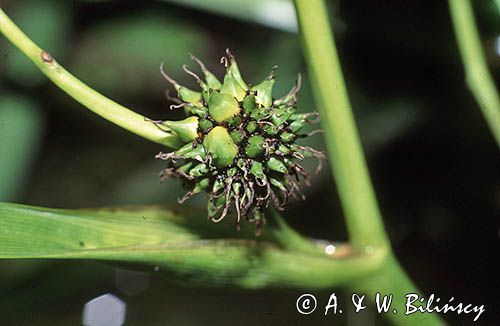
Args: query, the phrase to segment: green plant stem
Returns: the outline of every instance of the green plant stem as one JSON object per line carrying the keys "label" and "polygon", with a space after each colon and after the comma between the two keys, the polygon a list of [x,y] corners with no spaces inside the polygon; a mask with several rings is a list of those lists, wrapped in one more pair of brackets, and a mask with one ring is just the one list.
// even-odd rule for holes
{"label": "green plant stem", "polygon": [[324,253],[311,241],[302,236],[288,225],[280,214],[274,209],[268,209],[268,215],[270,220],[264,232],[269,231],[271,240],[281,246],[282,248],[292,252],[299,252],[320,255],[324,255]]}
{"label": "green plant stem", "polygon": [[367,246],[386,247],[388,243],[381,216],[370,179],[352,112],[342,72],[325,6],[322,0],[295,0],[296,7],[304,53],[306,58],[314,96],[322,116],[322,121],[329,158],[331,168],[334,174],[340,198],[344,212],[351,242],[354,248],[364,251]]}
{"label": "green plant stem", "polygon": [[467,85],[468,85],[480,107],[482,112],[497,143],[500,147],[500,98],[495,86],[494,82],[488,70],[479,35],[474,18],[473,9],[469,0],[449,0],[449,7],[455,33],[463,63],[465,71]]}
{"label": "green plant stem", "polygon": [[[373,299],[375,293],[398,294],[395,304],[399,312],[395,314],[389,313],[388,317],[397,325],[422,325],[422,318],[416,315],[404,316],[404,293],[420,293],[401,267],[391,252],[388,238],[386,234],[365,161],[346,88],[324,0],[295,0],[295,4],[300,28],[304,53],[306,58],[314,95],[322,115],[326,142],[332,170],[335,177],[340,198],[344,211],[350,239],[354,248],[361,252],[372,252],[376,255],[381,250],[387,254],[383,265],[370,276],[350,283],[348,288],[365,293]],[[442,325],[441,319],[435,314],[426,314],[425,325]]]}
{"label": "green plant stem", "polygon": [[0,31],[18,48],[55,84],[70,96],[93,112],[113,123],[148,140],[173,148],[179,147],[181,143],[176,134],[159,129],[154,123],[148,121],[145,117],[130,110],[95,91],[72,75],[61,66],[51,57],[49,53],[41,49],[20,30],[5,13],[1,8],[0,10]]}

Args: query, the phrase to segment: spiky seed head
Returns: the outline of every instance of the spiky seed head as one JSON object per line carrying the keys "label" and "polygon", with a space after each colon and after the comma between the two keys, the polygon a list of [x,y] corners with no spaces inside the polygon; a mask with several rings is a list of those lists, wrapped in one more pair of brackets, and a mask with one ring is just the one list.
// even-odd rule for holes
{"label": "spiky seed head", "polygon": [[300,130],[307,124],[316,122],[317,113],[297,114],[297,94],[300,88],[300,76],[292,90],[282,98],[273,99],[272,93],[275,82],[275,66],[266,79],[254,86],[250,86],[244,82],[234,56],[227,50],[227,56],[220,59],[227,69],[222,82],[196,57],[190,56],[199,66],[206,80],[203,80],[185,66],[184,70],[195,78],[202,91],[196,91],[180,85],[165,73],[162,65],[161,70],[163,75],[174,87],[177,92],[179,105],[174,106],[183,108],[188,117],[180,121],[163,121],[157,125],[177,134],[180,140],[185,144],[172,153],[160,153],[155,157],[168,161],[168,167],[161,172],[161,178],[175,176],[181,178],[190,190],[180,201],[184,201],[195,194],[205,191],[208,197],[208,217],[215,222],[219,222],[231,211],[235,212],[238,225],[243,217],[256,224],[258,233],[265,222],[264,212],[270,205],[282,211],[290,197],[303,198],[298,179],[303,178],[309,185],[309,175],[298,162],[305,157],[315,157],[320,160],[324,159],[323,153],[312,148],[296,144],[296,140],[307,135],[299,135]]}

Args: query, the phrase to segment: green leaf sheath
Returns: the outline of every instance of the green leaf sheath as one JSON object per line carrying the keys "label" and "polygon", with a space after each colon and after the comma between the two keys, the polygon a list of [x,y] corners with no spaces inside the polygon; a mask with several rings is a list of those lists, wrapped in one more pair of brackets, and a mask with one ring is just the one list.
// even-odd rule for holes
{"label": "green leaf sheath", "polygon": [[113,123],[148,140],[164,145],[171,148],[177,148],[182,144],[176,134],[164,128],[160,129],[153,123],[149,121],[143,116],[128,109],[97,92],[73,76],[60,65],[56,61],[49,53],[41,49],[24,34],[10,19],[1,8],[0,10],[0,32],[18,48],[56,85],[70,96],[93,112]]}
{"label": "green leaf sheath", "polygon": [[476,25],[472,6],[469,0],[448,0],[454,30],[465,70],[466,80],[467,84],[479,105],[485,119],[498,145],[500,146],[500,98],[492,77],[488,69],[479,34]]}
{"label": "green leaf sheath", "polygon": [[259,288],[268,286],[298,288],[327,288],[352,282],[368,276],[383,264],[386,255],[357,256],[341,259],[312,254],[306,251],[293,250],[293,245],[286,251],[263,239],[254,240],[242,239],[201,239],[203,230],[188,224],[193,220],[199,220],[200,216],[186,216],[156,207],[143,207],[90,210],[65,210],[41,208],[0,202],[0,259],[31,258],[76,259],[91,259],[140,265],[163,272],[176,279],[195,282],[210,286],[229,285],[247,288]]}
{"label": "green leaf sheath", "polygon": [[356,249],[363,251],[366,246],[387,246],[388,242],[361,146],[339,60],[325,5],[322,0],[296,0],[295,2],[304,52],[313,89],[313,93],[321,114],[330,165],[336,180],[338,191],[344,212],[351,242]]}

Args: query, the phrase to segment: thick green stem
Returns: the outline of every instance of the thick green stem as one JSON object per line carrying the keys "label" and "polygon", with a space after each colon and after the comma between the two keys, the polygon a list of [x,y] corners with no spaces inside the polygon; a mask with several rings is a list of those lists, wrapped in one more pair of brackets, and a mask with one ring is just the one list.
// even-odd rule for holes
{"label": "thick green stem", "polygon": [[340,198],[345,215],[351,243],[356,249],[363,251],[369,246],[383,247],[388,245],[388,240],[384,228],[364,157],[345,85],[339,60],[324,3],[320,0],[295,0],[304,52],[306,58],[314,95],[322,116],[322,120],[331,168],[334,174]]}
{"label": "thick green stem", "polygon": [[[414,313],[409,315],[405,315],[406,309],[406,296],[410,294],[416,294],[421,298],[425,298],[425,303],[414,303],[416,306],[421,305],[425,307],[427,299],[415,286],[411,280],[402,269],[395,257],[390,255],[384,262],[379,270],[364,279],[351,282],[349,287],[354,293],[365,294],[367,303],[375,301],[377,292],[382,296],[389,295],[393,296],[391,307],[385,316],[397,325],[409,326],[414,325],[424,325],[428,326],[439,325],[444,325],[436,312],[432,313]],[[392,310],[396,310],[396,313]]]}
{"label": "thick green stem", "polygon": [[72,75],[56,62],[49,53],[41,49],[20,30],[5,13],[1,8],[0,11],[0,31],[18,48],[51,80],[60,88],[69,95],[90,110],[111,122],[131,132],[151,141],[173,148],[177,148],[181,143],[178,137],[175,133],[159,129],[156,125],[149,121],[143,116],[132,111],[113,101],[92,89]]}
{"label": "thick green stem", "polygon": [[[387,252],[387,261],[369,277],[350,283],[350,290],[363,292],[373,298],[376,292],[397,294],[399,301],[394,303],[398,313],[387,316],[396,324],[402,325],[421,324],[422,319],[416,316],[405,316],[402,299],[405,293],[420,293],[390,252],[390,247],[369,175],[352,111],[325,5],[324,0],[295,0],[303,46],[315,98],[322,115],[326,141],[331,167],[335,177],[340,198],[344,211],[351,242],[355,249],[369,253]],[[441,325],[439,315],[430,314],[425,317],[426,325]]]}
{"label": "thick green stem", "polygon": [[449,0],[449,7],[455,33],[464,66],[467,83],[470,89],[479,105],[493,135],[498,145],[500,146],[500,98],[495,86],[494,82],[488,70],[475,21],[472,7],[469,0]]}

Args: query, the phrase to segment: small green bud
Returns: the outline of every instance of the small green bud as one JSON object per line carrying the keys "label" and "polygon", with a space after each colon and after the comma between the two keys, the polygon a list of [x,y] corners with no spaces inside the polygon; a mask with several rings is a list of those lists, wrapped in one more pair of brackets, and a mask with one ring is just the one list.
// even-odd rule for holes
{"label": "small green bud", "polygon": [[201,60],[192,55],[191,54],[191,59],[197,62],[205,77],[206,83],[209,88],[217,90],[220,89],[221,85],[220,81],[218,79],[213,73],[208,70]]}
{"label": "small green bud", "polygon": [[202,97],[205,103],[208,103],[210,97],[210,93],[211,91],[206,84],[203,83],[202,90]]}
{"label": "small green bud", "polygon": [[195,107],[191,105],[185,105],[184,107],[184,111],[186,114],[187,115],[191,116],[195,115],[201,118],[205,116],[207,111],[206,112],[206,108],[202,107]]}
{"label": "small green bud", "polygon": [[288,167],[286,168],[291,167],[292,167],[296,165],[290,158],[286,157],[283,158],[283,163]]}
{"label": "small green bud", "polygon": [[286,145],[280,144],[275,152],[278,155],[282,156],[287,155],[291,153],[290,149],[285,146]]}
{"label": "small green bud", "polygon": [[246,171],[247,165],[245,160],[240,158],[240,160],[239,158],[236,164],[238,168],[242,171]]}
{"label": "small green bud", "polygon": [[245,151],[246,155],[251,158],[254,158],[258,156],[263,153],[264,149],[263,147],[264,141],[264,137],[263,137],[259,135],[254,135],[249,138],[248,141]]}
{"label": "small green bud", "polygon": [[203,163],[201,163],[196,166],[189,171],[189,175],[195,177],[200,177],[207,173],[208,171],[209,170],[207,165]]}
{"label": "small green bud", "polygon": [[262,163],[257,161],[253,161],[252,164],[250,171],[261,183],[265,181],[266,180],[266,176],[264,172]]}
{"label": "small green bud", "polygon": [[276,135],[278,131],[278,127],[274,125],[267,124],[263,126],[263,130],[267,133],[271,135]]}
{"label": "small green bud", "polygon": [[270,108],[257,108],[252,112],[250,114],[251,118],[258,120],[270,117],[272,114],[272,110],[271,112]]}
{"label": "small green bud", "polygon": [[225,184],[223,180],[221,179],[216,179],[213,186],[212,191],[215,194],[219,192],[219,191],[225,187]]}
{"label": "small green bud", "polygon": [[273,112],[272,116],[272,120],[274,125],[279,126],[283,125],[291,116],[296,110],[296,108],[294,107],[280,107],[282,108],[278,108]]}
{"label": "small green bud", "polygon": [[204,146],[202,146],[200,145],[194,148],[192,148],[192,144],[188,144],[190,147],[191,145],[191,150],[184,154],[183,157],[183,158],[190,159],[194,159],[201,162],[205,160],[206,158],[206,152]]}
{"label": "small green bud", "polygon": [[178,168],[178,170],[183,172],[186,173],[188,172],[191,167],[192,167],[194,163],[193,162],[189,162],[185,164]]}
{"label": "small green bud", "polygon": [[243,134],[238,130],[235,130],[230,133],[232,140],[236,143],[234,144],[240,145],[242,142],[244,138]]}
{"label": "small green bud", "polygon": [[185,119],[178,121],[165,121],[161,124],[169,128],[176,133],[183,142],[188,142],[193,140],[198,137],[197,129],[198,127],[198,117],[189,117]]}
{"label": "small green bud", "polygon": [[240,125],[241,124],[241,120],[240,116],[236,115],[237,116],[234,116],[227,121],[228,125],[232,127],[235,127]]}
{"label": "small green bud", "polygon": [[292,142],[295,138],[296,137],[295,134],[291,133],[284,131],[286,132],[284,132],[280,134],[280,138],[283,142],[287,143]]}
{"label": "small green bud", "polygon": [[219,90],[220,89],[222,85],[220,81],[210,72],[208,70],[204,71],[204,72],[208,87],[215,90]]}
{"label": "small green bud", "polygon": [[247,131],[251,133],[252,133],[257,130],[258,126],[257,122],[253,121],[251,121],[247,124],[246,129]]}
{"label": "small green bud", "polygon": [[247,96],[246,96],[242,103],[243,111],[244,114],[249,114],[255,110],[257,106],[256,104],[255,95],[251,94]]}
{"label": "small green bud", "polygon": [[282,106],[283,105],[288,105],[295,104],[297,101],[297,94],[301,87],[301,75],[299,74],[295,84],[288,94],[283,97],[279,99],[275,100],[273,104],[278,107]]}
{"label": "small green bud", "polygon": [[160,66],[161,73],[166,80],[173,85],[177,92],[180,98],[183,102],[188,103],[196,107],[203,107],[202,96],[201,92],[197,92],[179,84],[166,73],[163,68],[163,62]]}
{"label": "small green bud", "polygon": [[224,196],[219,196],[221,197],[211,198],[209,200],[207,206],[208,217],[211,218],[215,216],[221,208],[225,205],[226,201],[226,197]]}
{"label": "small green bud", "polygon": [[238,101],[242,101],[244,98],[246,94],[246,89],[241,86],[236,79],[233,74],[229,73],[227,73],[224,78],[224,82],[220,90],[221,93],[230,95],[237,99]]}
{"label": "small green bud", "polygon": [[269,169],[280,173],[287,173],[288,170],[284,163],[277,158],[272,156],[268,161],[267,164],[266,164]]}
{"label": "small green bud", "polygon": [[239,113],[240,109],[238,103],[233,96],[215,91],[210,95],[210,98],[208,104],[210,114],[213,119],[218,122],[223,122],[231,118]]}
{"label": "small green bud", "polygon": [[270,183],[274,186],[281,190],[282,192],[286,192],[286,188],[283,184],[283,183],[274,178],[269,178]]}
{"label": "small green bud", "polygon": [[229,58],[230,62],[230,64],[228,68],[228,71],[234,78],[240,86],[242,88],[246,91],[248,88],[247,84],[244,81],[239,70],[239,68],[234,57],[231,52],[227,49],[226,52]]}
{"label": "small green bud", "polygon": [[210,182],[209,178],[205,178],[196,183],[196,184],[192,191],[193,195],[194,194],[198,193],[204,190],[209,186]]}
{"label": "small green bud", "polygon": [[300,131],[304,126],[305,125],[305,121],[303,120],[295,120],[297,121],[293,121],[289,126],[290,130],[294,133],[296,133]]}
{"label": "small green bud", "polygon": [[259,84],[253,87],[252,86],[252,91],[255,91],[257,95],[256,95],[255,99],[256,103],[260,105],[265,108],[270,107],[272,103],[272,90],[275,82],[274,78],[270,80],[265,80]]}
{"label": "small green bud", "polygon": [[237,173],[237,168],[234,167],[227,170],[227,176],[230,177],[234,177]]}
{"label": "small green bud", "polygon": [[234,182],[232,185],[232,189],[235,195],[238,196],[240,195],[242,187],[242,184],[238,182]]}
{"label": "small green bud", "polygon": [[213,127],[213,123],[210,120],[206,119],[200,119],[199,123],[199,127],[204,131],[206,131],[212,128]]}
{"label": "small green bud", "polygon": [[189,143],[185,145],[178,149],[174,152],[176,158],[177,157],[182,157],[193,150],[193,146],[192,143]]}
{"label": "small green bud", "polygon": [[217,126],[210,131],[205,138],[203,144],[206,150],[211,156],[215,165],[218,167],[224,167],[228,166],[232,163],[238,152],[238,148],[234,143],[226,129],[223,127]]}
{"label": "small green bud", "polygon": [[177,90],[180,98],[184,101],[188,103],[190,103],[197,107],[202,106],[201,99],[202,101],[202,96],[201,92],[197,92],[183,86],[179,86]]}

